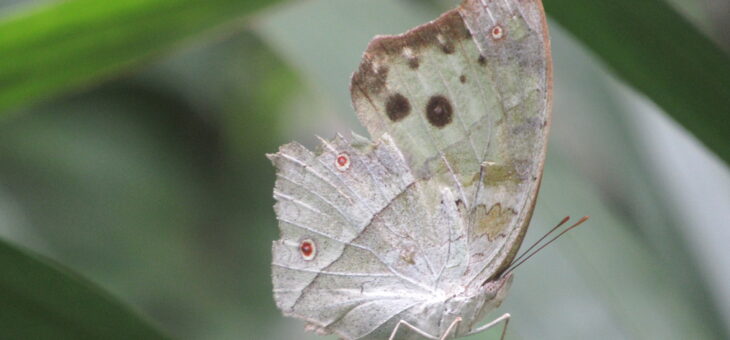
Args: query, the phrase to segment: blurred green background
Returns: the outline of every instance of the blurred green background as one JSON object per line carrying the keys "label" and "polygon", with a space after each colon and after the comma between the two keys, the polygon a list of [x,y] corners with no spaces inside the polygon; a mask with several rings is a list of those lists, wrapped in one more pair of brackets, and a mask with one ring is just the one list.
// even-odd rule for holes
{"label": "blurred green background", "polygon": [[[139,328],[138,337],[157,337],[155,328],[170,337],[185,339],[318,339],[302,331],[302,323],[280,316],[271,297],[270,244],[278,235],[271,197],[275,170],[263,155],[294,139],[314,148],[316,135],[331,137],[337,132],[362,131],[349,104],[348,79],[373,35],[399,33],[437,16],[457,1],[383,0],[231,1],[159,0],[91,1],[0,0],[0,237],[8,243],[0,251],[0,338],[35,335],[39,338],[130,337]],[[555,68],[555,105],[550,147],[543,186],[526,244],[530,244],[564,216],[592,215],[591,220],[519,269],[510,295],[498,313],[512,313],[508,339],[721,339],[730,337],[730,112],[730,17],[730,4],[725,0],[618,0],[611,2],[544,0],[549,13]],[[498,330],[473,339],[498,339]]]}

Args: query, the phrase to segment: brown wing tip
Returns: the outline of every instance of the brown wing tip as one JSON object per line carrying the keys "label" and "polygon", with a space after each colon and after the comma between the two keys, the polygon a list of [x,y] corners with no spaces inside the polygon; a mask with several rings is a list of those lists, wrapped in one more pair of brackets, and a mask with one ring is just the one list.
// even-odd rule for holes
{"label": "brown wing tip", "polygon": [[387,66],[388,62],[391,58],[404,58],[412,69],[417,69],[420,63],[418,57],[419,51],[432,46],[438,47],[445,53],[453,53],[455,42],[472,37],[457,9],[442,14],[439,18],[412,29],[402,34],[394,35],[380,35],[373,38],[364,53],[359,68],[352,76],[350,87],[351,94],[355,97],[358,91],[367,96],[371,93],[377,95],[385,89],[389,70]]}

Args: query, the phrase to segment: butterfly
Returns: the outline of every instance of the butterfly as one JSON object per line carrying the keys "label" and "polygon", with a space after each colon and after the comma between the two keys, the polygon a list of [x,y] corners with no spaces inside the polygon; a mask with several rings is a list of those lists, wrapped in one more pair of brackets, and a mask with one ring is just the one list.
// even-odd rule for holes
{"label": "butterfly", "polygon": [[541,0],[465,0],[461,5],[433,21],[396,36],[377,36],[369,45],[350,83],[353,108],[373,139],[337,135],[333,140],[321,140],[320,150],[312,152],[296,142],[281,146],[277,153],[268,155],[278,171],[273,196],[282,239],[273,242],[272,276],[276,303],[285,315],[305,320],[310,330],[347,339],[441,339],[475,334],[510,319],[508,313],[485,325],[477,326],[486,315],[498,307],[506,296],[513,277],[508,269],[513,263],[531,220],[541,180],[551,116],[552,78],[550,44]]}

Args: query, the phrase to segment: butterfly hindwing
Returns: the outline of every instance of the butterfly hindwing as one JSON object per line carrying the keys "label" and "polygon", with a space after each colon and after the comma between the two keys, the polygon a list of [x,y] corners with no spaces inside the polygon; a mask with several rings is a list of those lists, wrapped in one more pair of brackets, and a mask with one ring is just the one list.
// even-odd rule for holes
{"label": "butterfly hindwing", "polygon": [[[392,140],[386,135],[378,144],[353,146],[340,136],[331,142],[323,141],[321,153],[316,154],[296,143],[283,146],[278,153],[269,156],[279,170],[274,193],[277,202],[275,208],[280,223],[281,239],[273,243],[273,277],[275,298],[279,307],[287,314],[307,320],[314,328],[327,333],[334,332],[348,339],[377,338],[387,324],[395,323],[412,308],[431,300],[437,290],[449,291],[458,285],[468,259],[464,242],[466,230],[451,191],[432,182],[416,180]],[[301,247],[307,242],[315,255],[308,258]],[[424,327],[438,324],[438,319],[423,319]],[[348,166],[341,166],[337,160],[345,154]]]}

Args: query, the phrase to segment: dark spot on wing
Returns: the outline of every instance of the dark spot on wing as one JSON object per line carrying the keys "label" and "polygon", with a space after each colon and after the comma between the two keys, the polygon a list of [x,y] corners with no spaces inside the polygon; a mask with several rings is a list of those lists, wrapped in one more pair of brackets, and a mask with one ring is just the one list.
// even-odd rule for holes
{"label": "dark spot on wing", "polygon": [[467,78],[466,75],[464,75],[462,74],[459,79],[462,84],[465,83],[466,83]]}
{"label": "dark spot on wing", "polygon": [[420,64],[420,61],[418,57],[410,57],[412,58],[408,58],[408,64],[410,68],[414,70],[419,68]]}
{"label": "dark spot on wing", "polygon": [[438,95],[431,97],[426,107],[426,115],[429,122],[434,126],[438,128],[442,128],[452,122],[453,116],[453,108],[449,100],[445,97],[441,95]]}
{"label": "dark spot on wing", "polygon": [[395,94],[390,96],[386,103],[386,112],[388,116],[393,122],[397,122],[401,120],[410,114],[411,110],[411,106],[409,100],[400,93]]}
{"label": "dark spot on wing", "polygon": [[481,66],[485,66],[486,64],[486,58],[482,55],[481,54],[478,58],[478,62]]}
{"label": "dark spot on wing", "polygon": [[446,54],[451,54],[455,52],[455,47],[453,43],[454,42],[448,41],[441,45],[442,51]]}
{"label": "dark spot on wing", "polygon": [[455,204],[458,210],[463,213],[466,209],[466,207],[462,200],[461,199],[457,199],[455,202]]}

